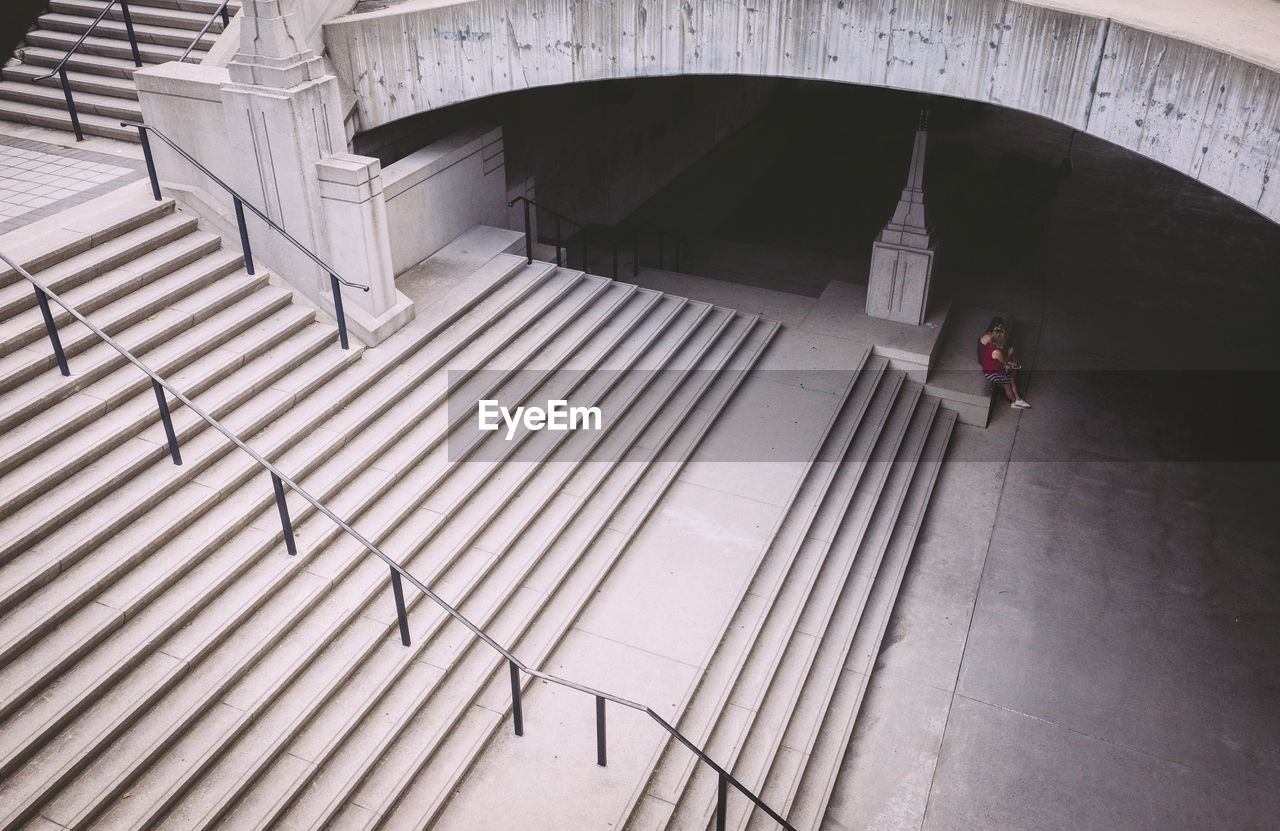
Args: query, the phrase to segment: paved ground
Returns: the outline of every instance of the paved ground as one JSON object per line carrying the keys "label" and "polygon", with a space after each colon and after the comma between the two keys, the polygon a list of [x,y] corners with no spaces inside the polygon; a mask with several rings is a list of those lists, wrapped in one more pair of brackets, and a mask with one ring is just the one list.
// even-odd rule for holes
{"label": "paved ground", "polygon": [[0,128],[0,234],[18,229],[34,221],[106,193],[145,175],[145,166],[140,159],[122,153],[104,152],[118,149],[110,145],[126,145],[121,142],[94,141],[93,149],[78,147],[63,134],[4,123]]}

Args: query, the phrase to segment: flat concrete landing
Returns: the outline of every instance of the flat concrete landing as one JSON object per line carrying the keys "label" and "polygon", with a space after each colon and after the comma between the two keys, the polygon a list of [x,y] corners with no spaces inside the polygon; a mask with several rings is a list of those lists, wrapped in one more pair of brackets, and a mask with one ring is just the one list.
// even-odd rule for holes
{"label": "flat concrete landing", "polygon": [[415,302],[420,317],[423,308],[458,283],[467,279],[500,254],[523,252],[523,233],[489,226],[478,225],[460,236],[431,256],[395,277],[395,287]]}

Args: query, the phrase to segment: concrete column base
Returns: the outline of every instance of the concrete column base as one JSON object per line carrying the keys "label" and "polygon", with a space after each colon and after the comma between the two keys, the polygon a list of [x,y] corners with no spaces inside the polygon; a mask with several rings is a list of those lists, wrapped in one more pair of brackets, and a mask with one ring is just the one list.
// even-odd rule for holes
{"label": "concrete column base", "polygon": [[922,325],[926,319],[932,270],[935,252],[933,248],[917,248],[876,241],[873,248],[866,304],[866,315],[913,325]]}
{"label": "concrete column base", "polygon": [[392,305],[376,316],[355,304],[348,303],[344,296],[344,313],[349,333],[368,346],[376,346],[415,318],[416,310],[415,305],[412,300],[397,290]]}

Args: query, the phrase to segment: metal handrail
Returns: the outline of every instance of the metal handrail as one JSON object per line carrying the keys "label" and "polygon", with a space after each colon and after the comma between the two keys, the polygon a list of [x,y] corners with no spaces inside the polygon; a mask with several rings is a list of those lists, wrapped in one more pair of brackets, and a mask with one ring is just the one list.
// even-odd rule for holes
{"label": "metal handrail", "polygon": [[135,66],[142,67],[142,62],[127,0],[108,0],[102,11],[53,69],[44,75],[36,77],[33,81],[42,81],[55,75],[59,77],[77,141],[83,141],[83,134],[65,67],[66,64],[116,3],[120,5],[128,37]]}
{"label": "metal handrail", "polygon": [[[556,220],[555,238],[556,242],[556,266],[566,265],[561,259],[561,250],[565,249],[567,258],[567,242],[562,236],[561,220],[568,222],[581,230],[583,268],[588,270],[588,238],[592,228],[604,228],[609,226],[583,224],[543,204],[523,196],[518,196],[508,202],[508,207],[512,207],[518,202],[524,202],[524,216],[527,263],[533,263],[530,208],[534,207],[541,208],[551,214]],[[640,232],[647,227],[658,231],[659,268],[665,268],[665,240],[669,235],[674,241],[675,270],[679,272],[680,249],[684,241],[657,224],[646,220],[635,225],[632,230],[632,264],[633,276],[638,276],[640,255]],[[613,258],[613,279],[618,279],[619,233],[615,226],[609,235]]]}
{"label": "metal handrail", "polygon": [[174,464],[182,464],[164,392],[169,393],[271,474],[275,497],[288,553],[295,556],[296,548],[284,490],[286,486],[334,523],[344,532],[388,566],[402,645],[411,645],[408,619],[401,580],[406,580],[505,659],[508,664],[511,682],[513,727],[516,736],[523,736],[520,673],[592,696],[596,700],[597,765],[607,766],[605,718],[605,701],[611,702],[645,713],[715,772],[719,778],[716,819],[718,829],[725,828],[727,787],[731,785],[787,831],[795,831],[794,827],[759,797],[647,705],[530,667],[366,538],[277,467],[262,456],[76,309],[1,251],[0,259],[33,286],[60,371],[67,376],[70,372],[48,301],[52,300],[151,379]]}
{"label": "metal handrail", "polygon": [[206,34],[216,18],[220,15],[222,18],[224,28],[229,25],[230,20],[227,7],[230,0],[223,0],[219,7],[212,13],[209,19],[204,25],[178,60],[178,62],[185,62],[187,58],[199,42],[202,37]]}
{"label": "metal handrail", "polygon": [[198,161],[157,128],[133,121],[121,121],[120,125],[137,129],[142,147],[154,198],[158,201],[162,198],[157,174],[147,132],[153,133],[172,149],[230,194],[234,204],[246,270],[249,275],[254,275],[252,254],[244,212],[245,207],[298,249],[329,275],[339,330],[340,343],[343,350],[350,347],[339,285],[356,288],[369,293],[370,286],[349,281],[339,276],[336,270],[321,259],[258,208],[248,201],[223,180]]}
{"label": "metal handrail", "polygon": [[658,251],[659,269],[665,269],[665,240],[669,235],[674,243],[674,271],[680,271],[680,256],[681,246],[685,243],[684,239],[673,234],[663,227],[649,220],[645,220],[638,223],[633,230],[633,276],[638,276],[639,266],[640,232],[646,228],[657,231],[658,237]]}

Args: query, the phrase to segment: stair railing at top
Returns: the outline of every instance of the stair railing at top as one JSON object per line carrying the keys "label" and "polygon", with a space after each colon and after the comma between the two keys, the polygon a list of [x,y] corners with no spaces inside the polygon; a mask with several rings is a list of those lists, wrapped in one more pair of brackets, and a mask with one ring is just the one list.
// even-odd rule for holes
{"label": "stair railing at top", "polygon": [[246,271],[250,276],[255,273],[248,231],[244,212],[246,208],[289,242],[329,275],[341,348],[349,349],[349,342],[340,287],[345,286],[370,292],[369,286],[349,281],[339,276],[336,270],[321,259],[258,208],[248,201],[223,180],[194,158],[158,129],[137,122],[121,121],[120,125],[137,129],[142,147],[153,194],[157,201],[162,198],[149,140],[148,133],[152,133],[227,192],[233,200]]}
{"label": "stair railing at top", "polygon": [[[584,270],[589,270],[589,254],[588,239],[592,227],[604,227],[586,225],[570,218],[543,204],[523,196],[518,196],[508,202],[508,207],[512,207],[518,202],[523,202],[526,257],[528,264],[533,262],[531,209],[537,207],[549,213],[555,221],[556,266],[565,266],[568,258],[568,240],[562,235],[563,223],[567,223],[579,229],[582,248],[582,264]],[[641,233],[646,229],[656,231],[658,242],[659,268],[665,268],[665,243],[669,237],[673,242],[675,271],[679,271],[680,253],[683,240],[653,222],[645,221],[634,226],[632,233],[632,266],[633,276],[639,276]],[[619,275],[619,234],[616,228],[610,234],[609,242],[612,250],[612,278],[616,280]],[[561,250],[565,251],[564,262],[561,256]]]}
{"label": "stair railing at top", "polygon": [[195,37],[178,60],[178,62],[185,62],[188,57],[213,24],[217,17],[221,16],[224,29],[229,25],[230,19],[227,7],[230,0],[223,0],[219,7],[213,12]]}
{"label": "stair railing at top", "polygon": [[66,69],[66,64],[98,25],[107,15],[113,5],[119,4],[131,49],[133,60],[136,67],[142,67],[142,61],[127,0],[109,0],[93,22],[51,71],[34,79],[36,81],[46,80],[56,74],[59,78],[77,141],[83,141],[83,134]]}
{"label": "stair railing at top", "polygon": [[672,725],[646,705],[530,667],[376,546],[277,467],[268,461],[181,392],[8,256],[0,251],[0,259],[33,286],[58,367],[64,376],[70,376],[70,372],[49,302],[55,302],[109,346],[149,377],[156,397],[172,460],[176,466],[182,462],[166,396],[166,391],[246,454],[270,474],[287,553],[292,556],[298,554],[286,498],[286,487],[336,524],[340,529],[388,566],[401,643],[407,647],[412,643],[403,591],[403,581],[407,581],[504,658],[508,665],[512,698],[513,727],[515,735],[523,736],[521,673],[595,697],[597,765],[607,767],[606,728],[606,701],[644,712],[718,775],[716,829],[725,829],[728,788],[730,784],[785,829],[795,831],[792,825]]}

